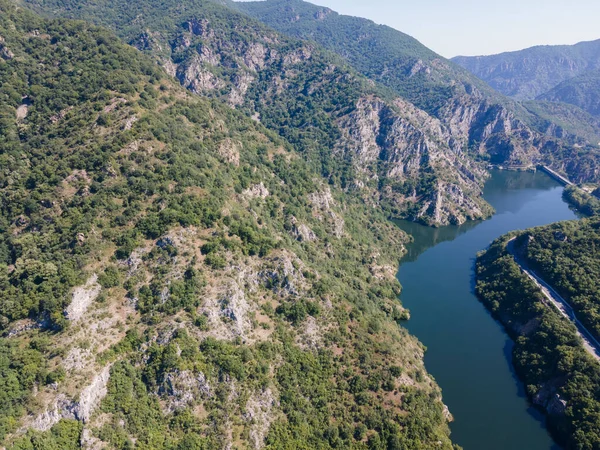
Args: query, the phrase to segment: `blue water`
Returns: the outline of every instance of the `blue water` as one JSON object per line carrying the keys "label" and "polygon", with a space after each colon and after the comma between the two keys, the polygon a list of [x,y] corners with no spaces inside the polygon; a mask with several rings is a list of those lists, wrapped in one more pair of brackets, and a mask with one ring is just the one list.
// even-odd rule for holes
{"label": "blue water", "polygon": [[513,345],[503,330],[474,295],[474,263],[477,252],[484,249],[496,238],[507,232],[577,218],[562,199],[563,187],[542,173],[495,172],[484,188],[484,197],[498,212],[486,221],[435,229],[400,221],[399,226],[415,238],[400,266],[398,277],[403,287],[401,301],[411,312],[411,320],[406,323],[406,328],[428,348],[425,357],[426,367],[442,388],[444,401],[455,418],[451,426],[453,441],[467,450],[541,450],[558,449],[545,429],[542,416],[528,404],[523,387],[514,374],[510,355]]}

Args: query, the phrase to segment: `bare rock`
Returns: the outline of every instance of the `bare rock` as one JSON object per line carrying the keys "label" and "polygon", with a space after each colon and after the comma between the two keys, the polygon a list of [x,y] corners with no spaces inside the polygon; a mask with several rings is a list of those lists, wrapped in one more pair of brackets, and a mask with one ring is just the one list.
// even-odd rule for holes
{"label": "bare rock", "polygon": [[15,56],[13,52],[7,47],[5,43],[5,39],[1,36],[0,37],[0,58],[4,59],[5,60],[12,60]]}
{"label": "bare rock", "polygon": [[211,72],[205,68],[204,64],[200,55],[197,55],[184,65],[183,64],[178,67],[176,76],[184,87],[189,89],[196,94],[200,94],[215,90],[224,87],[224,82],[218,78]]}
{"label": "bare rock", "polygon": [[107,444],[102,441],[94,436],[93,437],[92,431],[88,428],[83,428],[80,440],[80,445],[83,450],[101,450],[106,448]]}
{"label": "bare rock", "polygon": [[186,370],[182,371],[176,370],[166,375],[158,391],[159,395],[167,398],[166,412],[169,413],[186,408],[191,405],[200,398],[208,398],[212,396],[212,390],[205,376],[202,372],[196,373]]}
{"label": "bare rock", "polygon": [[550,415],[558,415],[556,416],[564,415],[567,407],[567,401],[561,398],[560,394],[556,394],[549,402],[546,409]]}
{"label": "bare rock", "polygon": [[96,274],[93,274],[88,280],[85,285],[75,288],[72,295],[72,300],[70,304],[65,310],[65,314],[68,320],[77,321],[81,319],[89,307],[97,297],[101,291],[101,287],[97,282],[98,278]]}
{"label": "bare rock", "polygon": [[320,192],[313,193],[309,195],[309,200],[315,209],[316,208],[329,211],[335,205],[335,201],[332,196],[330,189],[327,187],[326,189]]}
{"label": "bare rock", "polygon": [[244,103],[246,94],[251,84],[254,80],[254,77],[248,73],[244,73],[235,75],[233,86],[229,95],[229,100],[228,102],[230,106],[234,107],[242,105]]}
{"label": "bare rock", "polygon": [[75,412],[77,405],[68,399],[63,394],[59,394],[51,406],[42,413],[33,419],[26,428],[31,428],[35,430],[44,432],[49,430],[62,419],[68,419],[75,420],[76,418]]}
{"label": "bare rock", "polygon": [[199,20],[194,18],[186,22],[185,26],[188,32],[201,37],[206,38],[210,38],[214,36],[214,32],[210,28],[210,24],[208,20],[204,19]]}
{"label": "bare rock", "polygon": [[64,368],[69,371],[77,371],[84,370],[90,363],[93,359],[93,355],[89,349],[84,349],[77,347],[73,347],[65,357],[62,362]]}
{"label": "bare rock", "polygon": [[303,223],[299,223],[295,217],[292,217],[292,228],[291,232],[294,237],[298,240],[302,242],[310,242],[318,240],[317,236],[312,229],[310,229],[307,225]]}
{"label": "bare rock", "polygon": [[259,198],[263,199],[267,198],[270,194],[266,187],[265,187],[263,181],[259,184],[254,185],[242,192],[243,196],[250,199]]}
{"label": "bare rock", "polygon": [[264,284],[268,288],[281,297],[292,296],[299,296],[305,289],[305,279],[302,272],[303,264],[295,255],[288,252],[281,252],[280,254],[272,256],[267,262],[266,266],[263,270],[259,272],[258,277]]}
{"label": "bare rock", "polygon": [[196,48],[199,56],[197,60],[203,63],[214,66],[220,66],[220,59],[219,55],[214,52],[208,45],[201,44]]}
{"label": "bare rock", "polygon": [[230,279],[218,288],[217,294],[206,297],[204,304],[200,310],[208,319],[209,323],[209,330],[208,334],[217,339],[230,340],[239,337],[246,340],[249,333],[253,327],[250,317],[251,312],[255,311],[255,305],[249,302],[244,291],[235,280]]}
{"label": "bare rock", "polygon": [[265,440],[271,425],[275,419],[275,415],[272,408],[278,406],[278,402],[270,388],[268,388],[262,392],[253,394],[247,401],[246,406],[245,418],[250,424],[250,428],[249,437],[254,449],[262,449],[265,444]]}
{"label": "bare rock", "polygon": [[308,47],[303,47],[287,54],[283,58],[283,62],[284,66],[288,66],[297,64],[308,61],[312,56],[312,49]]}
{"label": "bare rock", "polygon": [[229,138],[227,138],[221,142],[218,152],[220,156],[224,158],[227,162],[232,164],[237,167],[240,162],[240,150],[243,146],[242,142],[233,140]]}
{"label": "bare rock", "polygon": [[75,411],[76,418],[85,423],[89,421],[94,411],[99,405],[101,401],[107,394],[107,386],[110,376],[110,370],[111,364],[105,366],[101,373],[95,376],[91,384],[89,385],[81,392],[79,401]]}
{"label": "bare rock", "polygon": [[130,130],[131,130],[133,126],[139,119],[136,115],[132,115],[134,116],[129,117],[126,121],[123,128],[125,131]]}
{"label": "bare rock", "polygon": [[18,121],[22,121],[23,120],[27,117],[29,108],[29,105],[25,104],[21,104],[16,110],[16,117]]}
{"label": "bare rock", "polygon": [[266,59],[269,53],[267,49],[263,44],[259,43],[251,43],[246,51],[244,55],[244,62],[249,69],[253,71],[257,71],[264,68],[266,64]]}
{"label": "bare rock", "polygon": [[333,12],[331,9],[327,8],[324,8],[317,11],[314,16],[318,21],[322,21],[326,18]]}

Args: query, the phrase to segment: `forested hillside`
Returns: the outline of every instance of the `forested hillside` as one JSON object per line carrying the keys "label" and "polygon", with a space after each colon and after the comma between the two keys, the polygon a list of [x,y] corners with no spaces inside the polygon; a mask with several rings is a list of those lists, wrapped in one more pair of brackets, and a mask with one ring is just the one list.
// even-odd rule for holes
{"label": "forested hillside", "polygon": [[[556,165],[557,170],[569,170],[573,180],[597,177],[597,150],[587,144],[587,138],[570,132],[585,128],[572,125],[568,130],[550,120],[542,120],[518,105],[507,108],[500,96],[463,70],[412,41],[418,51],[433,59],[412,76],[404,76],[405,96],[391,84],[361,69],[357,61],[346,57],[343,50],[326,47],[339,55],[324,51],[307,36],[302,40],[285,36],[234,10],[246,5],[222,1],[228,6],[202,0],[187,2],[117,2],[110,0],[91,3],[80,0],[31,0],[27,4],[46,14],[85,19],[111,27],[126,41],[158,58],[162,65],[185,86],[199,94],[222,98],[305,151],[312,164],[321,166],[322,173],[345,189],[358,189],[366,200],[385,208],[391,216],[412,218],[430,224],[461,223],[468,219],[488,216],[490,209],[480,198],[485,173],[483,161],[521,165],[543,162]],[[355,42],[356,34],[352,27],[344,27],[345,42]],[[382,53],[380,47],[362,53],[362,59]],[[412,58],[403,62],[417,68],[424,63]],[[578,150],[576,163],[572,149],[576,143]],[[339,34],[334,22],[330,31]],[[387,42],[382,47],[399,48]],[[313,5],[300,3],[307,7],[321,9]],[[358,68],[362,76],[347,64]]]}
{"label": "forested hillside", "polygon": [[518,51],[487,56],[457,57],[452,60],[487,82],[491,87],[504,94],[522,100],[529,100],[534,99],[544,94],[563,82],[586,72],[600,68],[600,40],[587,42],[582,42],[575,45],[545,46],[538,46]]}
{"label": "forested hillside", "polygon": [[[543,162],[569,174],[572,179],[582,180],[600,176],[595,169],[598,152],[596,145],[600,140],[600,128],[597,121],[581,111],[552,110],[541,105],[536,108],[524,106],[499,94],[460,66],[438,55],[411,37],[389,27],[378,25],[366,19],[341,15],[331,10],[300,0],[268,0],[266,1],[229,3],[284,33],[318,43],[336,53],[362,74],[392,90],[441,121],[453,138],[476,154],[483,155],[494,163],[520,166]],[[574,146],[585,150],[577,152],[577,159],[569,155]]]}
{"label": "forested hillside", "polygon": [[536,229],[527,243],[525,256],[530,266],[563,296],[573,307],[583,323],[600,341],[600,251],[600,222],[597,218],[578,222],[569,222],[545,228]]}
{"label": "forested hillside", "polygon": [[423,347],[397,323],[408,315],[397,302],[396,266],[406,238],[380,211],[321,175],[323,170],[283,138],[218,100],[207,99],[184,90],[149,58],[121,42],[109,32],[82,22],[43,19],[5,0],[0,0],[0,400],[0,442],[10,449],[133,448],[159,449],[270,448],[322,448],[393,449],[451,448],[441,393],[422,365]]}
{"label": "forested hillside", "polygon": [[[515,343],[512,354],[516,370],[526,387],[527,394],[531,401],[545,412],[549,430],[566,449],[594,449],[600,447],[600,364],[586,352],[573,324],[548,303],[540,290],[527,275],[523,273],[506,247],[513,234],[498,239],[477,258],[477,294],[498,320],[503,323]],[[577,311],[577,316],[588,325],[597,327],[598,317],[597,273],[598,260],[595,248],[600,242],[600,235],[596,232],[600,225],[597,218],[548,226],[517,233],[514,248],[530,262],[540,276],[570,300]]]}
{"label": "forested hillside", "polygon": [[600,70],[592,70],[582,73],[582,74],[564,81],[538,97],[539,100],[545,100],[555,102],[561,102],[574,105],[597,117],[600,116]]}

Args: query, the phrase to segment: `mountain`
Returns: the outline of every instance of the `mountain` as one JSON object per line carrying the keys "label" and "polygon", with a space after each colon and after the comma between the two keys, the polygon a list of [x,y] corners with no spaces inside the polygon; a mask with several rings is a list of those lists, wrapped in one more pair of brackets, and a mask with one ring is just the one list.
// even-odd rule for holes
{"label": "mountain", "polygon": [[[281,34],[235,9],[246,5],[228,2],[192,1],[183,5],[173,0],[154,2],[104,0],[92,3],[82,1],[30,0],[26,4],[47,15],[84,19],[110,27],[126,41],[158,59],[170,74],[195,93],[220,99],[257,120],[304,152],[305,157],[327,177],[345,189],[359,189],[365,201],[384,207],[389,214],[436,225],[461,222],[489,215],[491,209],[481,198],[481,187],[486,176],[484,162],[523,165],[554,162],[556,153],[569,160],[573,144],[585,149],[588,171],[568,174],[576,180],[596,173],[596,150],[589,142],[600,142],[595,136],[591,141],[552,123],[537,132],[530,125],[540,121],[525,108],[499,95],[467,72],[411,40],[410,61],[398,60],[397,66],[409,64],[414,73],[406,75],[404,93],[356,71],[342,53],[334,54],[313,41]],[[321,8],[305,3],[291,1],[318,12]],[[459,72],[465,81],[457,82],[454,74]],[[569,161],[562,161],[564,167],[577,167]],[[355,31],[348,27],[346,42]],[[573,126],[571,131],[586,128]],[[415,59],[422,52],[423,58]]]}
{"label": "mountain", "polygon": [[580,111],[552,108],[541,105],[522,105],[499,94],[460,66],[436,54],[409,36],[386,26],[382,26],[365,19],[341,15],[331,10],[299,0],[268,0],[257,2],[235,2],[236,7],[280,31],[293,36],[315,42],[336,53],[362,74],[385,86],[435,117],[448,128],[453,139],[476,154],[485,155],[493,162],[508,165],[524,165],[543,162],[554,165],[562,158],[557,170],[570,167],[569,176],[577,180],[599,176],[596,169],[581,174],[577,169],[578,163],[569,157],[568,146],[586,147],[586,156],[578,150],[577,155],[589,161],[584,166],[595,167],[600,131],[597,121]]}
{"label": "mountain", "polygon": [[532,100],[549,91],[561,83],[567,80],[592,70],[600,69],[600,40],[583,42],[570,46],[566,45],[558,46],[537,46],[519,51],[503,53],[496,55],[471,57],[461,56],[451,59],[456,63],[462,66],[486,82],[499,92],[520,100]]}
{"label": "mountain", "polygon": [[[140,448],[154,449],[277,448],[451,448],[446,412],[437,386],[424,370],[422,345],[397,324],[407,315],[398,302],[397,262],[408,237],[356,193],[333,184],[296,147],[245,114],[216,99],[206,98],[188,91],[149,58],[104,29],[79,21],[44,19],[7,0],[0,0],[0,413],[0,445],[13,449]],[[300,59],[305,47],[295,48]]]}
{"label": "mountain", "polygon": [[432,224],[462,223],[466,220],[487,217],[492,209],[480,198],[486,171],[463,151],[463,143],[453,138],[451,131],[437,120],[397,96],[388,93],[351,69],[338,57],[320,49],[317,45],[284,36],[245,15],[226,7],[205,1],[186,2],[184,7],[178,1],[154,2],[141,1],[119,2],[108,0],[93,3],[76,0],[56,3],[45,1],[29,3],[38,9],[58,15],[89,20],[111,27],[126,41],[157,58],[167,71],[194,93],[219,99],[259,121],[302,151],[306,159],[334,184],[359,191],[366,202],[384,206],[390,214]]}
{"label": "mountain", "polygon": [[574,105],[597,117],[600,117],[600,70],[586,71],[579,75],[564,81],[538,97],[538,100],[544,100],[554,102],[561,102]]}

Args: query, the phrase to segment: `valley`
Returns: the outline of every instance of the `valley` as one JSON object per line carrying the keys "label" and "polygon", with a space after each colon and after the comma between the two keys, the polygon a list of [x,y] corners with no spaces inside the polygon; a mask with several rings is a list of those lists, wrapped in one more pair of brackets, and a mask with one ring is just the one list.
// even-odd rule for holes
{"label": "valley", "polygon": [[[574,308],[583,328],[599,338],[595,254],[600,174],[600,125],[592,92],[596,84],[588,51],[576,76],[562,75],[545,95],[506,94],[465,62],[445,59],[402,32],[299,0],[236,2],[228,0],[0,0],[0,449],[5,450],[159,450],[268,449],[446,450],[505,449],[592,449],[599,445],[598,392],[600,373],[568,319],[547,307],[538,285],[523,273],[504,245],[513,238],[521,259]],[[576,221],[575,209],[591,218]]]}

